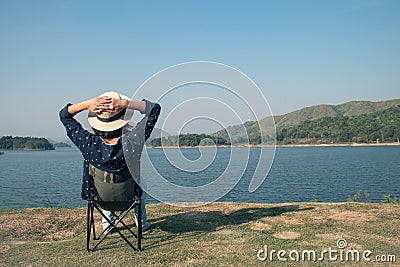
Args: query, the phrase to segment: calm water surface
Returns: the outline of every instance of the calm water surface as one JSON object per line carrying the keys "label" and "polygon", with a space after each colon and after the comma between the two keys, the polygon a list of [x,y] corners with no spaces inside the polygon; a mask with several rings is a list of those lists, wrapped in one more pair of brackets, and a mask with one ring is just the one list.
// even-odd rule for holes
{"label": "calm water surface", "polygon": [[[241,180],[231,192],[219,200],[221,201],[273,203],[286,202],[298,202],[309,201],[315,194],[320,202],[335,202],[346,201],[348,197],[360,190],[365,190],[369,192],[373,201],[377,202],[386,194],[391,194],[400,197],[400,147],[311,147],[307,148],[277,148],[274,163],[267,178],[255,193],[248,193],[248,187],[258,160],[260,149],[256,148],[251,149],[249,164]],[[84,206],[85,202],[80,199],[82,168],[82,157],[77,149],[58,149],[53,151],[6,151],[4,155],[0,155],[0,209],[12,208],[43,207],[49,206],[49,201],[55,206],[59,206],[65,201],[67,207]],[[148,152],[158,171],[167,179],[177,184],[185,186],[198,186],[214,180],[223,172],[229,160],[230,153],[241,153],[240,148],[223,148],[217,150],[215,161],[206,170],[196,173],[192,173],[178,170],[168,162],[161,149],[149,149]],[[181,149],[182,153],[189,159],[194,160],[201,156],[198,149]],[[157,202],[149,197],[148,202]],[[146,176],[146,169],[141,173]]]}

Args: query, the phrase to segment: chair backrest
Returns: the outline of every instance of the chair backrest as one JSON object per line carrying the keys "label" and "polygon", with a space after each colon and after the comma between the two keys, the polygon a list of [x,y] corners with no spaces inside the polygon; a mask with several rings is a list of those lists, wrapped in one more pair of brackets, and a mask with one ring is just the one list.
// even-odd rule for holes
{"label": "chair backrest", "polygon": [[142,194],[142,192],[140,188],[136,182],[127,169],[122,171],[118,173],[112,173],[106,172],[94,167],[93,165],[90,165],[90,175],[92,176],[95,193],[92,199],[97,202],[103,209],[108,210],[121,211],[130,206],[130,204],[140,198]]}

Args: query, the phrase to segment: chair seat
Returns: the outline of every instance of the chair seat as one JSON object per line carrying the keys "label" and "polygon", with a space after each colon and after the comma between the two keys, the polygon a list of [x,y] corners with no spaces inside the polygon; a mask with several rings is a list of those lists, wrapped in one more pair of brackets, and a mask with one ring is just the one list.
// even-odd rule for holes
{"label": "chair seat", "polygon": [[95,203],[103,209],[105,210],[112,211],[124,211],[128,209],[132,204],[135,204],[134,207],[138,205],[138,200],[126,201],[110,202],[109,200],[108,202],[102,201],[93,200],[94,204]]}

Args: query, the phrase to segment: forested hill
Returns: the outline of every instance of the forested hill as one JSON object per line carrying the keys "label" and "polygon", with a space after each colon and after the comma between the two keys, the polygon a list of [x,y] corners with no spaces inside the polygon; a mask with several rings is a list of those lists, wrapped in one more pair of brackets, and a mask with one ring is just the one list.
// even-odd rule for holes
{"label": "forested hill", "polygon": [[[336,117],[345,116],[350,117],[364,114],[368,114],[383,110],[400,105],[400,99],[394,99],[392,100],[375,102],[365,101],[353,101],[338,105],[328,105],[324,104],[307,107],[282,115],[274,116],[275,121],[277,129],[281,129],[285,127],[293,126],[301,123],[301,122],[309,120],[310,121],[326,117]],[[261,124],[262,124],[263,120],[260,120]]]}
{"label": "forested hill", "polygon": [[7,150],[25,150],[23,149],[30,150],[52,150],[55,148],[54,147],[48,140],[44,138],[30,137],[20,137],[4,136],[0,138],[0,149]]}
{"label": "forested hill", "polygon": [[347,116],[325,117],[315,120],[311,120],[304,121],[297,125],[288,127],[284,127],[277,130],[277,141],[282,144],[309,143],[349,143],[394,142],[400,142],[400,106],[398,106],[371,113],[354,116]]}

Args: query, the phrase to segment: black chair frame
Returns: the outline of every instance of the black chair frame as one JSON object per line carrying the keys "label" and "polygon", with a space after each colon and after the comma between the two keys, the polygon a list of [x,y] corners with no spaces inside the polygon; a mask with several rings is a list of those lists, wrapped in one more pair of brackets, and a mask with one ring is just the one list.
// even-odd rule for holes
{"label": "black chair frame", "polygon": [[[87,251],[92,252],[96,250],[109,234],[115,231],[133,250],[138,251],[142,251],[142,233],[141,198],[138,198],[132,201],[106,202],[96,200],[93,198],[88,198],[87,221]],[[137,229],[137,233],[134,233],[123,221],[124,217],[133,209],[137,206],[138,208]],[[97,210],[103,218],[105,218],[109,224],[107,228],[103,230],[99,236],[96,236],[95,226],[94,219],[94,210]],[[132,243],[117,227],[120,223],[123,228],[128,230],[137,240],[137,248]],[[114,220],[112,221],[109,220],[102,211],[102,208],[109,210],[114,216]],[[93,240],[97,241],[91,248],[91,234],[93,234]],[[109,208],[115,206],[120,207],[119,209],[115,209]]]}

